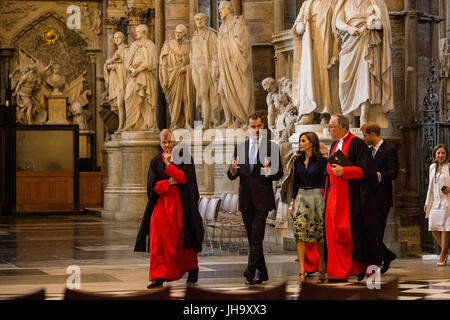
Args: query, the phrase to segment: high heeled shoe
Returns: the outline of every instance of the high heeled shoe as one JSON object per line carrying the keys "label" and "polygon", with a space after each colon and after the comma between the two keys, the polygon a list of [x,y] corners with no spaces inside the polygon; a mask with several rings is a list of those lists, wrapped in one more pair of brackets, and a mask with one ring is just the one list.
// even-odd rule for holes
{"label": "high heeled shoe", "polygon": [[300,272],[299,275],[299,279],[297,283],[297,284],[301,284],[301,283],[305,282],[308,275],[308,273],[306,272]]}
{"label": "high heeled shoe", "polygon": [[450,254],[450,252],[448,252],[448,253],[444,261],[445,262],[440,262],[438,260],[436,265],[439,267],[444,266],[447,264],[448,258]]}
{"label": "high heeled shoe", "polygon": [[325,283],[326,279],[326,272],[320,272],[319,270],[319,273],[318,282],[323,283]]}

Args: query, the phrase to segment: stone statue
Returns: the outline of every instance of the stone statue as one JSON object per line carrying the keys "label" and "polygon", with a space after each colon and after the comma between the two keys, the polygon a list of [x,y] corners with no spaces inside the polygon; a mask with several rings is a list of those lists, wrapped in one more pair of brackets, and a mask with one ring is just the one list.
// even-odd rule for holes
{"label": "stone statue", "polygon": [[117,46],[117,49],[111,58],[107,60],[104,66],[104,72],[105,82],[108,88],[109,103],[112,109],[113,110],[118,112],[119,120],[119,125],[116,133],[120,132],[123,129],[125,121],[125,100],[124,102],[125,93],[126,79],[127,75],[125,66],[126,46],[124,42],[125,35],[121,32],[116,32],[114,35],[114,41]]}
{"label": "stone statue", "polygon": [[156,131],[156,77],[155,77],[157,61],[156,52],[156,48],[153,42],[148,39],[148,26],[141,24],[136,27],[135,31],[136,35],[136,39],[131,45],[128,51],[126,66],[128,73],[125,91],[125,100],[126,122],[124,131]]}
{"label": "stone statue", "polygon": [[16,117],[19,124],[30,124],[45,123],[47,116],[47,112],[45,109],[43,94],[41,91],[43,76],[43,74],[52,66],[53,62],[52,60],[49,65],[42,71],[38,63],[24,63],[15,68],[10,75],[13,92],[12,95],[16,97],[17,107]]}
{"label": "stone statue", "polygon": [[332,81],[336,82],[334,87],[337,87],[337,72],[334,77],[330,75],[330,70],[338,59],[338,49],[337,42],[332,31],[331,22],[333,14],[333,0],[308,0],[303,3],[293,27],[293,32],[302,37],[302,47],[300,69],[298,76],[298,101],[296,101],[299,110],[300,124],[312,124],[315,117],[314,113],[320,114],[321,123],[328,123],[330,115],[339,112],[339,107],[337,99],[332,100]]}
{"label": "stone statue", "polygon": [[60,74],[60,69],[61,69],[59,64],[52,64],[51,67],[51,72],[49,76],[48,74],[46,78],[46,82],[51,88],[52,86],[53,90],[50,95],[59,96],[57,95],[62,95],[62,93],[59,89],[65,84],[65,78],[64,76]]}
{"label": "stone statue", "polygon": [[288,142],[290,137],[295,131],[295,123],[297,119],[298,113],[297,109],[294,105],[289,102],[289,98],[284,94],[279,94],[275,96],[274,103],[276,109],[278,114],[275,123],[275,140],[278,140],[278,142]]}
{"label": "stone statue", "polygon": [[278,80],[281,94],[282,93],[285,94],[291,103],[293,102],[292,99],[292,80],[288,78],[284,77],[282,77],[282,78]]}
{"label": "stone statue", "polygon": [[162,48],[160,56],[160,61],[159,76],[162,89],[165,94],[169,107],[169,111],[171,118],[170,130],[181,128],[192,129],[194,117],[195,99],[195,88],[193,82],[189,56],[191,49],[191,45],[190,41],[185,39],[187,31],[185,25],[179,24],[175,30],[175,39],[165,42]]}
{"label": "stone statue", "polygon": [[100,35],[102,30],[101,28],[102,20],[101,18],[102,12],[101,10],[96,8],[95,10],[94,8],[94,15],[92,24],[91,29],[95,34]]}
{"label": "stone statue", "polygon": [[339,77],[339,95],[343,114],[347,115],[351,113],[356,116],[360,115],[360,125],[364,124],[369,120],[380,123],[380,115],[383,115],[393,109],[393,95],[391,57],[391,30],[388,10],[383,0],[339,0],[336,6],[332,23],[334,30],[342,41],[340,54]]}
{"label": "stone statue", "polygon": [[69,114],[73,116],[72,122],[79,125],[80,130],[87,130],[88,128],[87,122],[91,117],[92,115],[90,111],[83,109],[89,102],[87,95],[91,94],[91,90],[84,90],[84,83],[85,79],[86,71],[83,71],[83,73],[69,84],[66,87],[64,91],[64,95],[68,97],[69,109]]}
{"label": "stone statue", "polygon": [[[221,1],[219,7],[220,16],[223,22],[220,26],[218,40],[218,55],[220,79],[219,80],[219,94],[225,115],[225,122],[218,128],[227,128],[231,126],[238,128],[245,124],[248,116],[254,112],[253,74],[252,67],[252,52],[251,39],[243,16],[234,16],[232,2],[228,1]],[[233,124],[232,115],[236,119]]]}
{"label": "stone statue", "polygon": [[275,98],[278,94],[278,88],[279,90],[278,84],[276,80],[270,77],[266,78],[262,81],[262,86],[264,90],[268,92],[267,96],[266,97],[266,101],[268,108],[268,126],[270,130],[274,131],[275,129],[275,120],[277,116],[277,111],[275,107]]}
{"label": "stone statue", "polygon": [[[197,13],[194,17],[197,30],[195,31],[191,41],[191,56],[192,76],[196,91],[196,107],[201,107],[201,111],[203,119],[202,129],[206,129],[210,128],[210,122],[214,123],[216,111],[218,108],[218,100],[217,89],[219,74],[217,55],[217,32],[213,29],[206,26],[207,16],[203,13]],[[213,114],[213,119],[210,118]]]}

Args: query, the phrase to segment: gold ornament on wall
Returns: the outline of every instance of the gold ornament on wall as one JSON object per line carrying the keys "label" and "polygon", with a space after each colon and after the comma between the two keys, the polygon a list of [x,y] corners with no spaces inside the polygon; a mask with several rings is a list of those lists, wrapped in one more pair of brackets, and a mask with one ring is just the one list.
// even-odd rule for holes
{"label": "gold ornament on wall", "polygon": [[45,31],[42,35],[43,40],[48,44],[46,45],[54,45],[58,39],[60,37],[54,28],[52,28],[46,32]]}

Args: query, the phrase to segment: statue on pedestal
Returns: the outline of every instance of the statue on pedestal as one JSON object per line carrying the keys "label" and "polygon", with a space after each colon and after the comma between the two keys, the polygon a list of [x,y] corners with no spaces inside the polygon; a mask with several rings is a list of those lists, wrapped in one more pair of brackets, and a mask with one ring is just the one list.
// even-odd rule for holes
{"label": "statue on pedestal", "polygon": [[[217,31],[206,26],[207,16],[203,13],[197,13],[194,17],[197,30],[195,31],[191,41],[192,46],[191,51],[192,76],[196,91],[196,106],[201,108],[203,120],[202,130],[210,128],[211,122],[214,123],[216,112],[219,107],[218,102],[217,87],[219,77],[217,43]],[[213,114],[213,119],[210,118]]]}
{"label": "statue on pedestal", "polygon": [[[228,1],[221,1],[219,7],[220,16],[223,22],[220,26],[218,40],[218,55],[220,79],[219,80],[219,94],[226,118],[224,123],[217,128],[227,128],[232,126],[238,128],[245,124],[248,116],[254,113],[253,73],[252,66],[252,52],[251,39],[243,16],[234,16],[232,2]],[[235,119],[234,124],[233,122],[233,116]]]}
{"label": "statue on pedestal", "polygon": [[339,77],[339,96],[343,115],[351,114],[360,116],[360,126],[368,121],[377,119],[369,119],[369,114],[381,115],[385,114],[393,109],[393,96],[391,54],[391,30],[388,10],[383,0],[339,0],[336,6],[332,21],[332,25],[336,34],[341,38],[342,42],[340,54]]}
{"label": "statue on pedestal", "polygon": [[142,24],[137,26],[135,30],[136,34],[136,39],[131,45],[128,52],[126,66],[128,73],[125,91],[125,99],[126,121],[124,131],[139,131],[156,130],[156,80],[155,76],[156,70],[156,49],[154,43],[148,39],[148,27]]}
{"label": "statue on pedestal", "polygon": [[330,114],[334,114],[339,112],[339,107],[332,97],[333,95],[331,82],[336,81],[335,87],[337,87],[338,78],[330,76],[330,69],[334,66],[338,59],[338,51],[337,42],[332,31],[331,22],[333,11],[333,0],[306,0],[302,5],[292,30],[294,34],[302,37],[302,50],[300,66],[300,70],[298,76],[298,101],[295,102],[298,106],[300,120],[299,124],[313,124],[316,114],[320,114],[321,123],[328,123]]}
{"label": "statue on pedestal", "polygon": [[195,88],[193,82],[189,55],[191,50],[191,45],[190,41],[185,39],[187,31],[186,27],[180,23],[175,30],[175,39],[165,42],[162,48],[160,56],[160,61],[159,76],[162,89],[166,96],[166,99],[169,105],[169,111],[171,118],[171,130],[179,128],[192,129],[194,117],[195,99]]}
{"label": "statue on pedestal", "polygon": [[116,32],[114,35],[114,41],[117,46],[117,49],[111,58],[107,60],[104,66],[104,72],[105,82],[108,88],[108,100],[113,111],[117,110],[119,118],[119,125],[116,133],[120,132],[123,128],[125,123],[125,92],[127,73],[125,66],[126,46],[124,42],[125,35],[121,32]]}
{"label": "statue on pedestal", "polygon": [[47,75],[46,80],[46,82],[49,86],[53,88],[53,90],[50,95],[57,96],[63,95],[63,93],[59,90],[65,83],[65,77],[59,73],[61,68],[59,64],[53,64],[51,61],[50,65],[51,67],[51,71],[50,75]]}

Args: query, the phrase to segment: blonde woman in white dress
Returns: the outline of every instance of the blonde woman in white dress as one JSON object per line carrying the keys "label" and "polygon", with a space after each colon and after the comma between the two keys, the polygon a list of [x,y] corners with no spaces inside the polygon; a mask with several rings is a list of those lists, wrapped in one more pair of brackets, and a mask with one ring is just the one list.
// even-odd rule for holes
{"label": "blonde woman in white dress", "polygon": [[443,144],[438,144],[433,151],[433,163],[430,167],[429,174],[429,184],[427,196],[424,209],[426,216],[429,220],[429,231],[431,231],[433,236],[439,244],[441,248],[441,253],[437,262],[437,266],[445,266],[447,262],[449,253],[448,247],[450,238],[450,212],[449,208],[450,198],[450,179],[449,156],[448,148]]}

